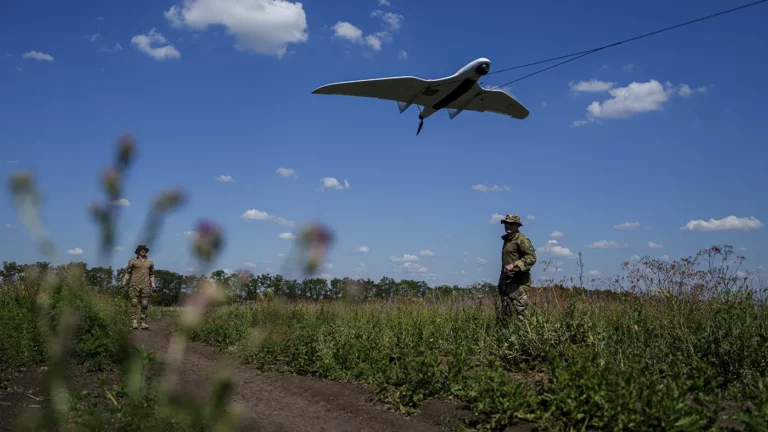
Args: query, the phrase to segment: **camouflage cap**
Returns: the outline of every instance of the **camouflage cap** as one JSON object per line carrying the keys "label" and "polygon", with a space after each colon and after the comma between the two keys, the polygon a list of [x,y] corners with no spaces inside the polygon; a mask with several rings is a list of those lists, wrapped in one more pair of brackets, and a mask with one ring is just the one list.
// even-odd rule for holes
{"label": "camouflage cap", "polygon": [[501,224],[512,223],[518,224],[522,226],[524,226],[523,225],[519,216],[512,214],[507,214],[504,219],[503,218],[500,222]]}
{"label": "camouflage cap", "polygon": [[142,245],[137,246],[136,251],[135,249],[135,254],[137,254],[138,255],[141,250],[143,250],[148,253],[149,252],[149,248],[145,245],[142,244]]}

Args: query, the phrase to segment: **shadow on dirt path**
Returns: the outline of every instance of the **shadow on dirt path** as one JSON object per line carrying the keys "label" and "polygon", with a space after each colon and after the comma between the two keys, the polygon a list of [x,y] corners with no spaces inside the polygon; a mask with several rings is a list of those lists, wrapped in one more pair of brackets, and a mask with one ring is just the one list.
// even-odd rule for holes
{"label": "shadow on dirt path", "polygon": [[[226,369],[231,372],[235,380],[236,390],[233,400],[242,408],[241,429],[251,431],[435,431],[456,430],[463,417],[471,416],[470,412],[457,405],[444,401],[432,401],[424,405],[420,414],[408,417],[397,412],[388,411],[383,407],[369,401],[372,392],[356,384],[324,381],[315,378],[270,372],[262,372],[254,367],[239,364],[236,359],[219,353],[207,345],[193,342],[187,345],[179,380],[180,387],[193,391],[200,397],[208,394],[210,382],[217,373]],[[133,337],[137,344],[155,352],[160,358],[165,358],[170,340],[173,323],[168,317],[151,322],[151,331],[134,330]]]}

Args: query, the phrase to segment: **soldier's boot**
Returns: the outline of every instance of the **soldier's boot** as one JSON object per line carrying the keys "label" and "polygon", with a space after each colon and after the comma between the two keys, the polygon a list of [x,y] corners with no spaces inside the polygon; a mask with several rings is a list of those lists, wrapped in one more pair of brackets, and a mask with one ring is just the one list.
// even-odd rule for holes
{"label": "soldier's boot", "polygon": [[149,330],[150,328],[147,324],[146,322],[142,322],[141,325],[141,329],[144,330]]}
{"label": "soldier's boot", "polygon": [[132,323],[132,329],[138,329],[138,324],[136,320],[133,320]]}

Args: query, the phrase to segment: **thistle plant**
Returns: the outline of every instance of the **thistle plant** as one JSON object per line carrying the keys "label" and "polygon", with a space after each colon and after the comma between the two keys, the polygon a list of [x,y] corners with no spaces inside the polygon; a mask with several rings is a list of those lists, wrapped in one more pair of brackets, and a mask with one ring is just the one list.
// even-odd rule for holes
{"label": "thistle plant", "polygon": [[[179,316],[178,330],[173,337],[160,387],[151,385],[146,369],[149,356],[131,341],[127,331],[119,332],[117,343],[121,376],[119,396],[104,388],[104,397],[117,411],[121,430],[167,430],[172,426],[195,430],[231,431],[237,426],[238,410],[227,402],[234,390],[234,382],[224,374],[215,378],[208,406],[187,396],[176,385],[189,333],[196,329],[206,311],[221,298],[220,289],[208,281],[202,281]],[[81,275],[73,274],[59,276],[49,272],[43,279],[35,301],[39,332],[47,342],[42,409],[38,416],[26,416],[21,426],[23,430],[69,430],[77,427],[73,417],[77,404],[70,372],[80,318],[87,308],[99,306],[94,293],[85,288]],[[131,136],[119,138],[114,163],[102,172],[101,181],[107,204],[91,204],[91,214],[100,231],[100,260],[109,262],[116,241],[118,204],[125,186],[125,177],[135,158],[136,142]],[[18,214],[32,236],[39,251],[49,259],[55,256],[55,247],[43,225],[39,210],[42,197],[31,172],[21,172],[11,177],[9,187]],[[185,202],[185,193],[178,188],[159,193],[141,231],[145,244],[158,237],[164,220],[169,213],[179,208]],[[195,254],[206,267],[214,263],[223,247],[223,235],[214,222],[204,221],[198,225],[199,235],[194,245]],[[115,425],[92,417],[85,421],[91,429],[111,428]],[[67,304],[67,298],[77,298],[80,303]]]}

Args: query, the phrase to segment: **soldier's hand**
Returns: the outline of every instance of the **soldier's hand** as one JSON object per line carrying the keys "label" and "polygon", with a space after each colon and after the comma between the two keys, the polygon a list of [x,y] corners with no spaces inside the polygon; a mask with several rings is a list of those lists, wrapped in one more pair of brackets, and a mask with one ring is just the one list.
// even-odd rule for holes
{"label": "soldier's hand", "polygon": [[514,264],[510,264],[506,266],[505,265],[504,269],[506,273],[511,273],[515,271],[515,266]]}

